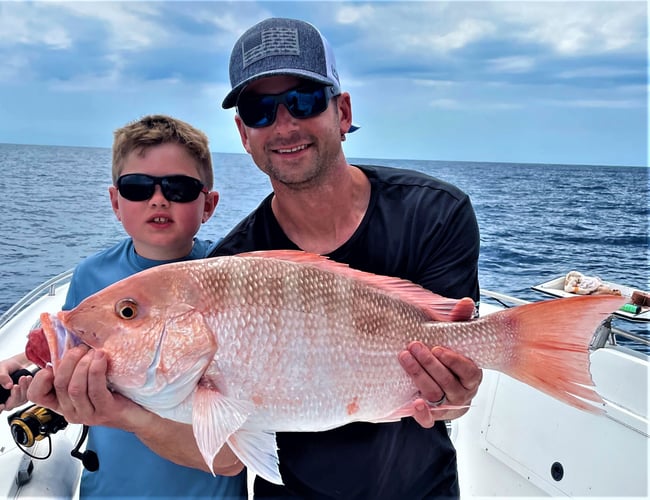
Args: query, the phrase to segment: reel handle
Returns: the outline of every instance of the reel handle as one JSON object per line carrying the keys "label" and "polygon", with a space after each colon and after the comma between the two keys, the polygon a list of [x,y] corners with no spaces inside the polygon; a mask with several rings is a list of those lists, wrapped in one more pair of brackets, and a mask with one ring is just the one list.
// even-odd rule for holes
{"label": "reel handle", "polygon": [[[26,369],[20,369],[10,374],[11,378],[14,383],[18,383],[21,376],[32,376],[33,373]],[[10,396],[11,391],[0,386],[0,404],[4,404]]]}

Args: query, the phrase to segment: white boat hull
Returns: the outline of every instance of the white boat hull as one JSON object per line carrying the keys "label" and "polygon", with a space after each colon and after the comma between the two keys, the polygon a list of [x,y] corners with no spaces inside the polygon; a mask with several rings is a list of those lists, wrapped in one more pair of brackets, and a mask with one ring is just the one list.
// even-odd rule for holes
{"label": "white boat hull", "polygon": [[[51,436],[52,440],[51,445],[52,455],[46,460],[30,459],[14,442],[6,417],[17,410],[1,413],[0,426],[0,498],[71,498],[76,495],[81,471],[81,462],[70,455],[81,432],[81,425],[71,425]],[[0,359],[4,359],[25,349],[27,333],[35,327],[41,312],[55,312],[61,309],[67,290],[67,283],[53,291],[52,295],[45,294],[24,309],[22,313],[14,317],[0,329]],[[36,456],[45,456],[50,448],[50,443],[45,439],[36,443],[29,451]]]}
{"label": "white boat hull", "polygon": [[568,406],[503,374],[487,370],[473,406],[465,416],[452,423],[452,437],[458,452],[459,476],[462,498],[488,497],[559,496],[582,497],[648,497],[649,458],[648,453],[648,360],[626,349],[607,346],[592,353],[592,374],[599,392],[607,401],[607,416],[593,415]]}

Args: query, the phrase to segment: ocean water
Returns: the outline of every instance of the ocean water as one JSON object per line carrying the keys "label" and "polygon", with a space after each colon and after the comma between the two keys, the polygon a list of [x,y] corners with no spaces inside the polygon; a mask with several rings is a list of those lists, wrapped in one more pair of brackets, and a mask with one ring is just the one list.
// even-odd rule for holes
{"label": "ocean water", "polygon": [[[381,164],[418,170],[455,184],[470,195],[477,214],[481,232],[480,287],[530,300],[547,298],[530,287],[575,270],[591,276],[650,291],[649,232],[650,208],[649,168],[626,167],[367,159],[349,158],[350,163]],[[111,149],[0,144],[0,314],[43,281],[72,267],[82,258],[114,243],[126,235],[110,209],[109,196]],[[202,227],[199,237],[217,239],[254,208],[271,189],[267,178],[254,165],[248,155],[214,153],[215,188],[220,192],[220,202],[212,219]],[[633,324],[630,330],[648,335],[648,325]],[[629,322],[616,325],[628,328]]]}

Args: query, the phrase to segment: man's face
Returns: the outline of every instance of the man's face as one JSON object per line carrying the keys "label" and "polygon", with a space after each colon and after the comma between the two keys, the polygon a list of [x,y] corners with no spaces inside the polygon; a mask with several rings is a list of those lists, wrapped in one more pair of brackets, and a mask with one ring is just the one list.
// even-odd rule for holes
{"label": "man's face", "polygon": [[[285,104],[278,102],[274,120],[265,126],[250,127],[246,125],[240,115],[236,115],[236,121],[244,147],[252,156],[259,168],[270,176],[271,181],[297,189],[313,185],[332,165],[342,153],[341,144],[342,127],[350,127],[341,124],[339,108],[339,98],[330,98],[327,106],[323,112],[307,118],[297,118],[290,113]],[[315,84],[290,76],[276,76],[258,80],[247,86],[239,100],[245,99],[252,94],[256,97],[250,101],[260,102],[263,96],[276,96],[293,89],[313,88]],[[286,99],[297,97],[293,93]],[[345,102],[349,103],[349,96]]]}

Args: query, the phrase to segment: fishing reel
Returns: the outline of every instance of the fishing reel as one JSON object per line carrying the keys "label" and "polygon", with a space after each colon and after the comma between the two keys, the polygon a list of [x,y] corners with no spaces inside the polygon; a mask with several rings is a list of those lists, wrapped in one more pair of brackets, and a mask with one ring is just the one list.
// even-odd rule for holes
{"label": "fishing reel", "polygon": [[28,448],[34,446],[35,443],[67,427],[68,424],[64,417],[46,408],[34,405],[32,405],[24,409],[19,410],[8,417],[11,433],[14,440],[19,446]]}
{"label": "fishing reel", "polygon": [[[13,439],[23,453],[32,458],[42,460],[49,458],[52,452],[52,446],[51,435],[67,427],[68,423],[63,416],[47,408],[32,404],[26,408],[22,408],[7,417]],[[72,456],[80,460],[85,468],[91,472],[98,470],[99,464],[97,454],[89,449],[83,452],[79,451],[88,435],[88,426],[84,425],[78,442],[71,452]],[[31,448],[39,441],[48,439],[49,447],[46,456],[35,456],[25,448]],[[10,375],[16,384],[21,375],[33,375],[28,370],[21,370]],[[8,397],[9,391],[3,389],[7,394],[0,394],[0,399],[3,403]]]}
{"label": "fishing reel", "polygon": [[[17,411],[8,417],[8,421],[13,439],[21,450],[31,458],[43,460],[49,458],[52,452],[52,446],[51,435],[67,427],[68,423],[63,416],[47,408],[35,405]],[[99,469],[99,462],[96,452],[89,450],[83,452],[79,451],[88,434],[88,426],[84,425],[78,442],[71,452],[72,457],[79,459],[88,471],[93,472]],[[26,448],[30,448],[43,439],[47,439],[49,443],[49,448],[46,456],[37,456],[29,452]]]}

